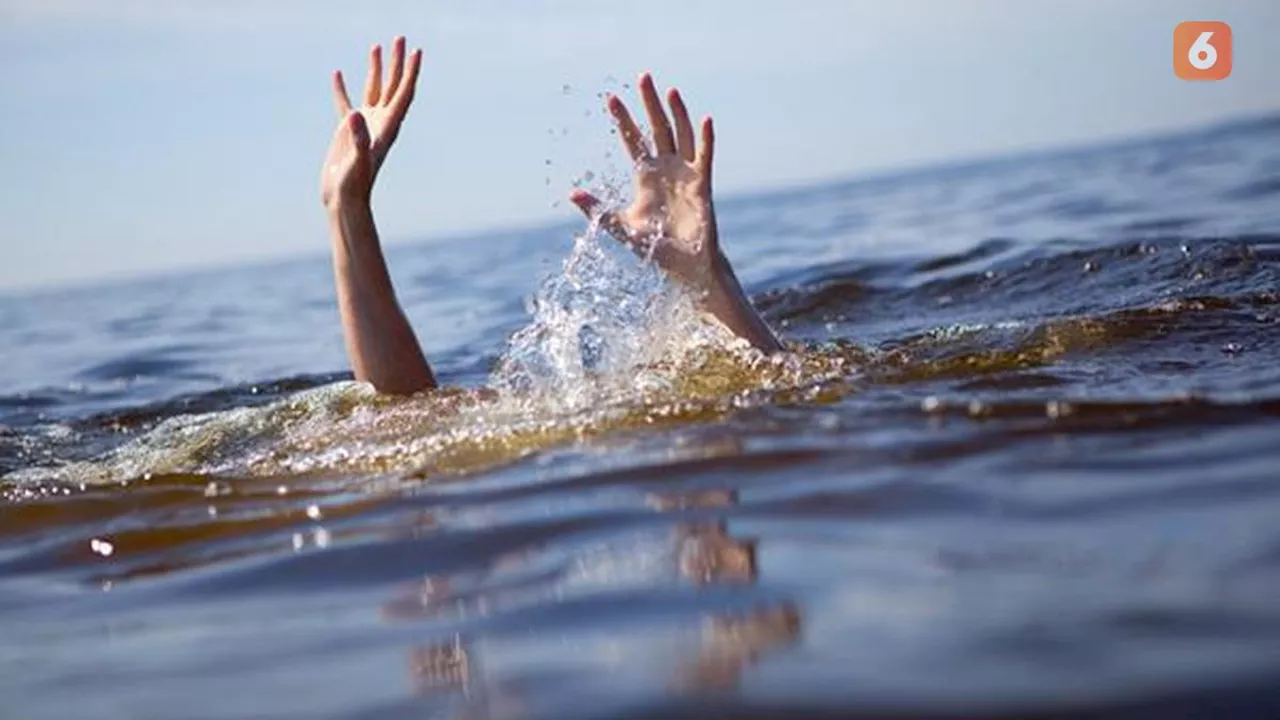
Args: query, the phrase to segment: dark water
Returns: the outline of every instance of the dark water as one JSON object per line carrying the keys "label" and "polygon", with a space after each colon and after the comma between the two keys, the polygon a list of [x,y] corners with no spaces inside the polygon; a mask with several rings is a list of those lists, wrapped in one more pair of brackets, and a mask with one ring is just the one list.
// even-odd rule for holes
{"label": "dark water", "polygon": [[725,242],[757,304],[797,352],[769,361],[705,344],[714,336],[634,261],[569,226],[392,250],[402,300],[444,382],[462,388],[495,387],[496,399],[464,390],[404,401],[372,398],[346,378],[327,259],[0,299],[0,717],[11,718],[805,717],[826,715],[1259,717],[1280,716],[1280,117],[1162,139],[927,171],[724,202]]}

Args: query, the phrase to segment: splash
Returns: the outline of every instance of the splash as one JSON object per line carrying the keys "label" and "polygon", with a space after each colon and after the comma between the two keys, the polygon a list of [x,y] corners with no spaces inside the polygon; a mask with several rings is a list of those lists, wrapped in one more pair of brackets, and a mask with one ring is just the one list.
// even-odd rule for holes
{"label": "splash", "polygon": [[532,322],[512,337],[490,383],[506,401],[527,410],[531,404],[555,412],[572,412],[606,403],[634,401],[673,389],[673,367],[683,366],[710,349],[735,345],[737,340],[721,326],[705,319],[686,290],[665,280],[651,263],[638,261],[601,232],[598,222],[593,222],[576,240],[559,273],[547,278],[528,304]]}
{"label": "splash", "polygon": [[[265,406],[168,418],[97,459],[21,471],[4,479],[21,483],[99,484],[171,473],[247,476],[331,474],[350,471],[406,474],[420,478],[475,470],[606,431],[706,415],[707,405],[727,389],[752,386],[754,353],[722,326],[704,317],[690,294],[620,247],[594,223],[578,236],[559,273],[546,278],[529,302],[531,321],[512,336],[485,389],[443,389],[409,398],[380,397],[359,383],[340,383],[291,395]],[[700,374],[715,379],[710,385],[689,381]]]}

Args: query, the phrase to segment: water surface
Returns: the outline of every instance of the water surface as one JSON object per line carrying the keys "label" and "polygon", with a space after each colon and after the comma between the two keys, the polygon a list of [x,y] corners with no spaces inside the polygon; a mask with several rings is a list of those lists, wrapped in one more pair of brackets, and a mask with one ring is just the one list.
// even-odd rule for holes
{"label": "water surface", "polygon": [[723,345],[650,270],[575,224],[391,249],[400,297],[449,393],[406,400],[379,398],[347,380],[327,258],[0,299],[0,716],[20,718],[827,717],[837,714],[1269,717],[1280,711],[1280,119],[1270,118],[1108,146],[938,168],[725,201],[720,209],[726,246],[755,301],[794,352],[771,360]]}

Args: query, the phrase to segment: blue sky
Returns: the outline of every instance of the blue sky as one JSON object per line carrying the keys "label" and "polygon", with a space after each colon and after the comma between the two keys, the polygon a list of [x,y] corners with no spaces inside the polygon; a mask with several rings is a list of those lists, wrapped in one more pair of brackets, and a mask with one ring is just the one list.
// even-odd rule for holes
{"label": "blue sky", "polygon": [[[586,170],[613,179],[623,174],[596,95],[606,90],[623,92],[639,70],[652,69],[661,85],[679,84],[695,113],[717,118],[717,187],[721,194],[800,184],[909,166],[1167,130],[1280,108],[1280,3],[1258,0],[1199,2],[1188,0],[650,0],[628,3],[537,0],[0,0],[0,218],[5,260],[0,265],[1,290],[327,251],[315,180],[334,122],[327,75],[338,66],[359,79],[368,46],[402,32],[428,52],[418,100],[374,197],[385,242],[441,239],[486,229],[574,217],[563,195]],[[1186,83],[1172,77],[1172,27],[1188,19],[1228,21],[1235,31],[1234,75],[1221,83]]]}

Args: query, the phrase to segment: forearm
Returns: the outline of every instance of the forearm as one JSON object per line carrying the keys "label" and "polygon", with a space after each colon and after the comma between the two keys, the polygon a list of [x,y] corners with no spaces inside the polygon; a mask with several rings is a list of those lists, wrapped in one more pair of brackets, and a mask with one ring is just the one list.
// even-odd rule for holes
{"label": "forearm", "polygon": [[347,352],[356,380],[371,383],[379,392],[393,394],[410,394],[436,386],[435,380],[414,333],[397,301],[382,253],[371,209],[368,202],[353,202],[327,208],[333,247],[333,263],[339,308]]}
{"label": "forearm", "polygon": [[766,353],[781,351],[785,347],[750,303],[727,259],[718,251],[713,261],[713,280],[701,300],[703,310],[714,316],[733,333],[747,341],[755,348]]}

